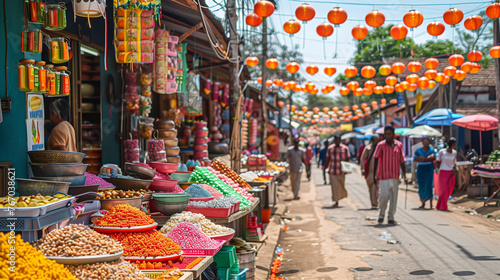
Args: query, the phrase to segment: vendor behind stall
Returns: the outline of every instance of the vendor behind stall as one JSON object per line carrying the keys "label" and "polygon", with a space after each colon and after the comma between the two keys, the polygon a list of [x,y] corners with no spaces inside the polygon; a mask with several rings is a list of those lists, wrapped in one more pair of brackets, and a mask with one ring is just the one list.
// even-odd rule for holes
{"label": "vendor behind stall", "polygon": [[54,128],[50,134],[47,144],[47,150],[56,150],[76,152],[76,146],[75,133],[74,129],[70,123],[66,121],[68,118],[68,111],[69,103],[64,99],[58,99],[50,104],[50,121],[54,124]]}

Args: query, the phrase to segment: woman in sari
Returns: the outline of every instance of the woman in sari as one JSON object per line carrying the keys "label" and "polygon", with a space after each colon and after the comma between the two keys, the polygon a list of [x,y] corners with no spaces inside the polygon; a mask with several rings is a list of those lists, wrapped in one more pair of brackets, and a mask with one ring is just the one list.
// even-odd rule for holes
{"label": "woman in sari", "polygon": [[430,145],[429,139],[425,138],[422,141],[423,147],[419,148],[415,151],[414,161],[418,163],[417,170],[417,182],[419,189],[418,191],[422,204],[419,208],[425,208],[426,201],[430,200],[430,209],[434,208],[433,207],[433,177],[434,169],[433,162],[435,159],[435,151]]}
{"label": "woman in sari", "polygon": [[437,204],[436,209],[444,211],[448,211],[448,201],[453,191],[455,184],[455,172],[457,152],[455,149],[456,147],[456,139],[451,137],[448,143],[447,148],[440,150],[437,156],[437,160],[436,164],[439,169],[439,174],[438,172],[439,180],[438,200]]}

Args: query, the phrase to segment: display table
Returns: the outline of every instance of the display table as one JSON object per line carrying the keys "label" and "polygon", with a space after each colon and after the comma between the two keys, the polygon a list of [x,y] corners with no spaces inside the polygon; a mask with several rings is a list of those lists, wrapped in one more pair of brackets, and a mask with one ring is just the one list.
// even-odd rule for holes
{"label": "display table", "polygon": [[457,161],[456,164],[458,168],[457,182],[457,186],[456,187],[459,192],[466,190],[467,186],[469,185],[470,179],[471,170],[473,166],[473,163],[469,161]]}
{"label": "display table", "polygon": [[197,278],[201,277],[202,272],[206,270],[210,265],[213,261],[213,256],[206,256],[205,259],[195,266],[194,268],[190,269],[182,269],[183,272],[191,272],[193,276],[194,279],[199,279]]}
{"label": "display table", "polygon": [[[497,187],[497,190],[489,197],[484,201],[484,206],[488,206],[487,205],[491,199],[495,198],[496,196],[500,191],[500,173],[496,172],[487,172],[479,170],[472,170],[472,176],[478,176],[482,178],[483,179],[491,179]],[[497,207],[500,206],[500,200],[497,200],[495,204]]]}

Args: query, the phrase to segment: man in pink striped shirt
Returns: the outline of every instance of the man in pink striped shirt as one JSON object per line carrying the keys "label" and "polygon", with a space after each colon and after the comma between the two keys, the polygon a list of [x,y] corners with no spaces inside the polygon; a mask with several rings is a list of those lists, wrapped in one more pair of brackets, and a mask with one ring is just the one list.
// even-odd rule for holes
{"label": "man in pink striped shirt", "polygon": [[391,224],[396,225],[397,223],[394,218],[397,207],[398,190],[400,181],[400,168],[402,171],[403,177],[406,182],[406,173],[404,164],[405,160],[402,143],[394,139],[394,129],[391,125],[384,128],[385,140],[378,143],[374,154],[375,160],[374,177],[376,182],[379,182],[380,189],[379,200],[379,205],[380,209],[378,222],[383,223],[388,202],[390,201],[390,205],[388,213],[388,223]]}

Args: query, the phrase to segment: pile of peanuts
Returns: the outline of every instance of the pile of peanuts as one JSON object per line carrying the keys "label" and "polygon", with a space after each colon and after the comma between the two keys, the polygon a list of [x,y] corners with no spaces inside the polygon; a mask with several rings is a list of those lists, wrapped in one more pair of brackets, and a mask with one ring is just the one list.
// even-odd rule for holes
{"label": "pile of peanuts", "polygon": [[123,251],[121,244],[108,236],[99,233],[84,225],[78,224],[75,224],[51,231],[47,236],[38,242],[38,248],[45,256],[61,256],[65,257],[88,256],[114,254]]}
{"label": "pile of peanuts", "polygon": [[66,267],[77,279],[84,280],[146,280],[150,279],[147,277],[134,266],[129,263],[125,261],[116,261],[118,262],[104,263],[99,263],[75,266],[71,265],[66,265]]}
{"label": "pile of peanuts", "polygon": [[97,192],[103,196],[98,198],[101,199],[110,199],[129,198],[143,196],[146,194],[146,190],[141,190],[137,191],[131,190],[124,191],[120,190],[106,190]]}

